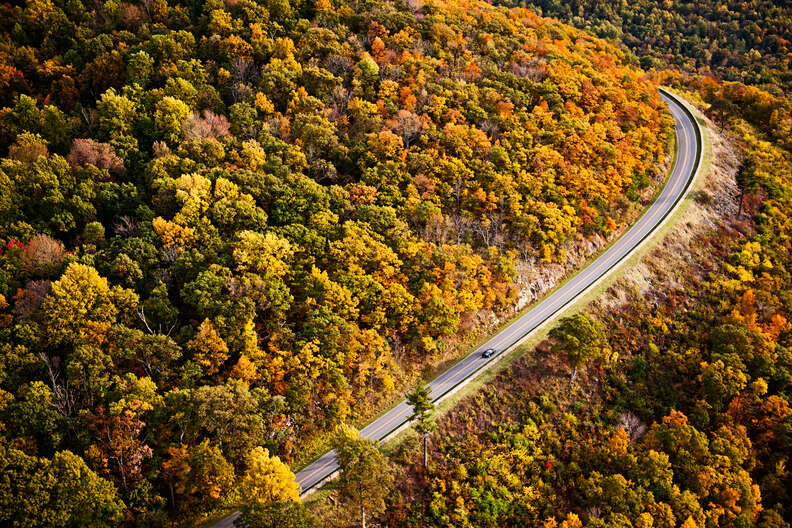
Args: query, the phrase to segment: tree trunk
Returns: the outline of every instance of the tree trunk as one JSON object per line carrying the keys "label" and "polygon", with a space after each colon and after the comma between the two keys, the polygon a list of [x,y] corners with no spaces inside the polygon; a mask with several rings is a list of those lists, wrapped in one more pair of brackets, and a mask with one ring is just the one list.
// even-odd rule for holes
{"label": "tree trunk", "polygon": [[427,475],[428,473],[428,462],[427,447],[428,435],[424,435],[423,440],[423,459],[424,471]]}
{"label": "tree trunk", "polygon": [[366,528],[366,524],[365,509],[362,505],[361,508],[361,518],[362,528]]}
{"label": "tree trunk", "polygon": [[571,376],[571,380],[574,380],[576,377],[577,372],[578,368],[576,364],[575,366],[574,364],[573,369]]}
{"label": "tree trunk", "polygon": [[169,486],[170,494],[172,509],[174,511],[176,510],[175,501],[174,487],[173,483],[170,479],[167,486]]}
{"label": "tree trunk", "polygon": [[737,215],[737,219],[739,220],[741,216],[743,205],[743,204],[745,193],[744,191],[741,191],[740,195],[739,206]]}

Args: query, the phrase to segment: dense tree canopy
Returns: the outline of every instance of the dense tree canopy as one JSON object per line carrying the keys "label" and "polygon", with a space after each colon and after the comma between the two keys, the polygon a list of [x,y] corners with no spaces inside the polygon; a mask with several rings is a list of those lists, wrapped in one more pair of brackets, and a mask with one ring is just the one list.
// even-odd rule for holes
{"label": "dense tree canopy", "polygon": [[711,72],[725,79],[763,87],[778,95],[789,91],[792,81],[789,58],[792,35],[792,7],[789,3],[770,0],[730,1],[700,0],[668,0],[661,2],[649,0],[606,2],[595,0],[577,0],[569,3],[556,0],[500,0],[501,5],[523,5],[545,15],[555,17],[605,38],[619,40],[639,56],[641,65],[647,69],[671,66],[690,71]]}
{"label": "dense tree canopy", "polygon": [[226,2],[33,0],[0,5],[0,376],[0,441],[32,467],[48,468],[67,453],[90,468],[85,485],[100,488],[105,518],[83,522],[161,525],[169,518],[189,523],[246,495],[261,502],[249,518],[267,518],[270,504],[293,500],[296,493],[287,465],[307,456],[338,423],[363,419],[414,382],[421,370],[446,360],[483,312],[509,309],[517,298],[516,269],[566,262],[569,249],[610,235],[650,197],[649,185],[660,183],[672,125],[654,86],[623,51],[585,33],[521,9],[509,10],[473,0],[389,2],[230,0]]}
{"label": "dense tree canopy", "polygon": [[[412,526],[425,516],[418,497],[431,496],[426,526],[665,527],[789,527],[792,520],[790,457],[792,450],[792,389],[790,248],[792,159],[788,137],[778,133],[778,121],[764,120],[758,110],[767,102],[778,101],[780,110],[790,104],[756,88],[670,74],[661,79],[681,89],[695,88],[703,101],[727,100],[726,131],[739,142],[742,161],[734,167],[738,186],[720,207],[721,222],[700,227],[689,246],[698,253],[681,257],[686,268],[671,270],[669,263],[656,263],[657,271],[644,278],[658,284],[630,295],[632,284],[617,286],[625,297],[593,307],[599,317],[582,314],[561,319],[550,332],[551,339],[521,359],[439,421],[432,454],[435,470],[427,481],[417,459],[418,445],[393,452],[392,469],[399,478],[382,523],[392,526]],[[610,362],[592,363],[585,373],[570,381],[566,361],[576,362],[601,354],[607,347]],[[659,249],[647,258],[666,258]]]}

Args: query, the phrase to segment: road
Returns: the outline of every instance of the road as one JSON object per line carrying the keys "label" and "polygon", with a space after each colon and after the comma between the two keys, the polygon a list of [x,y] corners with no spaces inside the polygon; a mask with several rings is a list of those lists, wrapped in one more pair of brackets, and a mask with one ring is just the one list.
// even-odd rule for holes
{"label": "road", "polygon": [[[431,399],[437,403],[469,382],[488,365],[500,358],[506,350],[516,345],[546,323],[603,279],[638,248],[647,237],[660,226],[685,195],[694,177],[700,163],[701,141],[697,138],[698,126],[678,102],[662,92],[660,93],[674,117],[677,140],[677,158],[673,171],[658,198],[630,229],[617,240],[600,256],[563,285],[477,349],[429,383]],[[362,436],[375,440],[381,440],[406,425],[411,414],[411,407],[403,401],[361,430]],[[330,451],[299,472],[296,477],[304,495],[320,485],[338,469],[334,451]],[[217,523],[213,528],[230,528],[238,512]],[[491,347],[499,352],[488,360],[481,357],[482,352]]]}

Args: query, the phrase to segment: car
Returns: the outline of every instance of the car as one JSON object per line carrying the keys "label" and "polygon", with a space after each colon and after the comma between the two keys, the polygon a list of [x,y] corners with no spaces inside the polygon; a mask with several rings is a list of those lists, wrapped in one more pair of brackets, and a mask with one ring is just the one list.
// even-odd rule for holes
{"label": "car", "polygon": [[484,358],[490,358],[496,354],[496,350],[492,348],[488,348],[483,352],[481,357]]}

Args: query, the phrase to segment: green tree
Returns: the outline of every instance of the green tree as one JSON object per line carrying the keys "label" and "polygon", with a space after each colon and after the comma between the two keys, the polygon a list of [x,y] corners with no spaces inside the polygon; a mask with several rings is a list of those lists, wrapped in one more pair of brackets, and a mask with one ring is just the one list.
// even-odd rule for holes
{"label": "green tree", "polygon": [[149,54],[142,50],[129,55],[127,67],[127,75],[128,81],[139,84],[143,88],[145,88],[154,69],[154,61]]}
{"label": "green tree", "polygon": [[97,113],[95,121],[95,126],[97,131],[102,139],[111,139],[121,136],[131,135],[138,116],[138,108],[136,103],[124,95],[120,95],[112,88],[102,94],[100,101],[97,105]]}
{"label": "green tree", "polygon": [[198,434],[202,433],[211,438],[220,446],[227,458],[236,463],[244,458],[260,441],[267,434],[262,417],[258,412],[262,404],[261,393],[258,389],[251,391],[245,383],[230,379],[225,385],[203,386],[192,391],[191,414],[187,421],[188,429]]}
{"label": "green tree", "polygon": [[748,193],[753,193],[757,191],[760,185],[756,170],[756,163],[752,156],[747,156],[742,162],[735,176],[736,181],[740,190],[739,205],[737,216],[738,220],[742,213],[745,195]]}
{"label": "green tree", "polygon": [[372,57],[366,53],[357,64],[355,70],[355,75],[353,83],[356,91],[356,95],[361,95],[365,98],[370,98],[375,92],[380,73],[379,67]]}
{"label": "green tree", "polygon": [[34,381],[21,386],[15,399],[8,407],[4,415],[4,420],[9,428],[14,431],[19,437],[32,440],[38,448],[50,453],[60,445],[63,437],[62,418],[53,407],[54,396],[52,390],[40,381]]}
{"label": "green tree", "polygon": [[64,526],[115,526],[120,519],[123,503],[118,499],[116,489],[109,481],[101,478],[86,465],[82,458],[69,451],[63,451],[58,453],[53,457],[51,465],[51,472],[57,484],[51,495],[53,510],[69,520]]}
{"label": "green tree", "polygon": [[336,431],[336,437],[335,446],[340,472],[338,479],[332,483],[332,488],[337,490],[342,500],[349,508],[360,512],[361,527],[366,528],[366,514],[380,514],[385,508],[385,498],[389,492],[393,479],[386,460],[375,442],[360,436],[356,429],[346,426],[340,426]]}
{"label": "green tree", "polygon": [[181,138],[183,126],[190,114],[190,109],[188,105],[180,100],[170,96],[166,96],[157,102],[154,113],[154,122],[156,129],[157,137],[171,144],[175,143]]}
{"label": "green tree", "polygon": [[163,282],[159,282],[152,290],[150,296],[143,302],[139,315],[147,329],[150,333],[165,334],[169,334],[175,326],[179,313],[177,309],[171,303],[167,286]]}
{"label": "green tree", "polygon": [[3,162],[0,166],[0,219],[4,226],[11,226],[15,223],[25,222],[35,227],[37,231],[53,234],[59,232],[72,232],[81,224],[95,218],[96,209],[93,203],[95,196],[95,182],[90,179],[78,179],[75,172],[63,157],[56,155],[48,157],[39,156],[31,163]]}
{"label": "green tree", "polygon": [[13,528],[40,528],[50,527],[75,528],[89,526],[101,528],[115,526],[122,521],[123,502],[119,500],[115,487],[109,482],[101,478],[86,465],[82,458],[68,451],[57,452],[52,460],[28,456],[19,450],[0,444],[0,524]]}
{"label": "green tree", "polygon": [[169,337],[160,333],[146,334],[139,330],[120,325],[113,325],[108,333],[108,337],[110,353],[116,361],[133,361],[143,369],[146,375],[159,382],[173,377],[175,373],[175,363],[182,355],[180,347]]}
{"label": "green tree", "polygon": [[566,352],[569,362],[573,369],[571,376],[574,380],[579,368],[583,367],[592,359],[599,357],[608,357],[611,353],[604,330],[600,323],[584,313],[562,318],[557,326],[550,331],[550,337],[555,340],[554,351],[562,350]]}
{"label": "green tree", "polygon": [[83,232],[83,238],[86,243],[97,247],[103,244],[105,240],[105,227],[99,222],[94,221],[87,224]]}
{"label": "green tree", "polygon": [[428,460],[427,448],[428,436],[435,429],[434,414],[435,407],[430,398],[428,388],[424,385],[419,383],[412,391],[407,394],[407,401],[412,406],[413,410],[410,420],[414,422],[413,427],[422,438],[423,448],[423,464],[424,470],[426,473]]}

